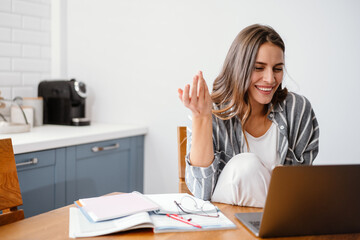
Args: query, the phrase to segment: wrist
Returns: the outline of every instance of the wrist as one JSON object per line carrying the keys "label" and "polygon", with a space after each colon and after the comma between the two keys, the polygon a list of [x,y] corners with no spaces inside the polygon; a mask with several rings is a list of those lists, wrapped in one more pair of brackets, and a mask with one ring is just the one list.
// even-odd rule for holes
{"label": "wrist", "polygon": [[197,115],[199,116],[194,116],[193,114],[192,119],[193,125],[194,123],[196,124],[200,124],[212,122],[212,116],[210,113],[209,115],[201,116]]}
{"label": "wrist", "polygon": [[212,128],[212,117],[210,116],[206,117],[197,117],[192,119],[192,127],[193,129],[197,129],[203,131],[207,129],[211,130]]}
{"label": "wrist", "polygon": [[201,139],[206,138],[212,138],[212,115],[208,116],[196,117],[192,119],[192,137],[195,141],[196,143],[199,137]]}

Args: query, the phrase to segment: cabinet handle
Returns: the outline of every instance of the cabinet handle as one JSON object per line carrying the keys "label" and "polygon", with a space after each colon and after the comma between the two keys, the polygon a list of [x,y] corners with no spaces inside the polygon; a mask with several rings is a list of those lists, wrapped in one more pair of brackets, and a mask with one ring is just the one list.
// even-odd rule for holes
{"label": "cabinet handle", "polygon": [[28,165],[34,165],[38,163],[38,159],[36,158],[32,158],[30,161],[19,163],[16,164],[16,167]]}
{"label": "cabinet handle", "polygon": [[115,144],[110,146],[102,147],[96,147],[98,146],[92,147],[91,151],[92,149],[92,152],[97,152],[111,150],[119,148],[120,145],[117,143]]}

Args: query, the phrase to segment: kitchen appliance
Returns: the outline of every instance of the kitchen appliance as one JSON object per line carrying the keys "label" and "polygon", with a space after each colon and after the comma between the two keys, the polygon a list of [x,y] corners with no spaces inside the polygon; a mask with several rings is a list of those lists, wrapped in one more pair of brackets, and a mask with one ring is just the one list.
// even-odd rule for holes
{"label": "kitchen appliance", "polygon": [[90,120],[85,117],[85,102],[87,96],[86,85],[82,82],[77,81],[74,79],[69,80],[44,81],[40,82],[38,88],[38,96],[43,97],[44,106],[43,111],[43,123],[46,124],[73,125],[77,126],[90,125]]}

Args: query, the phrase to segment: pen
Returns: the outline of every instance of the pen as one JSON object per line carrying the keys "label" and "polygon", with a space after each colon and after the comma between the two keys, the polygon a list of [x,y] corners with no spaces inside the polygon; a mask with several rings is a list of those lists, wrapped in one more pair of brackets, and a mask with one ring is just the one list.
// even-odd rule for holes
{"label": "pen", "polygon": [[165,215],[171,218],[182,222],[193,226],[199,228],[203,228],[199,225],[194,223],[189,222],[191,221],[186,220],[178,215],[176,214],[167,214]]}

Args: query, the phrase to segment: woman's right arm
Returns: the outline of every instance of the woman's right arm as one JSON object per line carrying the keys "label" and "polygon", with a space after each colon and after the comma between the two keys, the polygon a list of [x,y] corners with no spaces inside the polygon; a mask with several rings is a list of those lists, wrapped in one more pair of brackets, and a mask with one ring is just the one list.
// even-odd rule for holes
{"label": "woman's right arm", "polygon": [[183,102],[184,106],[190,109],[192,113],[192,137],[190,153],[190,162],[192,166],[199,167],[206,167],[210,166],[213,161],[214,157],[214,153],[212,137],[212,103],[208,88],[203,76],[201,70],[193,79],[193,85],[190,93],[190,86],[188,83],[185,87],[184,90],[180,89],[178,91],[180,100]]}

